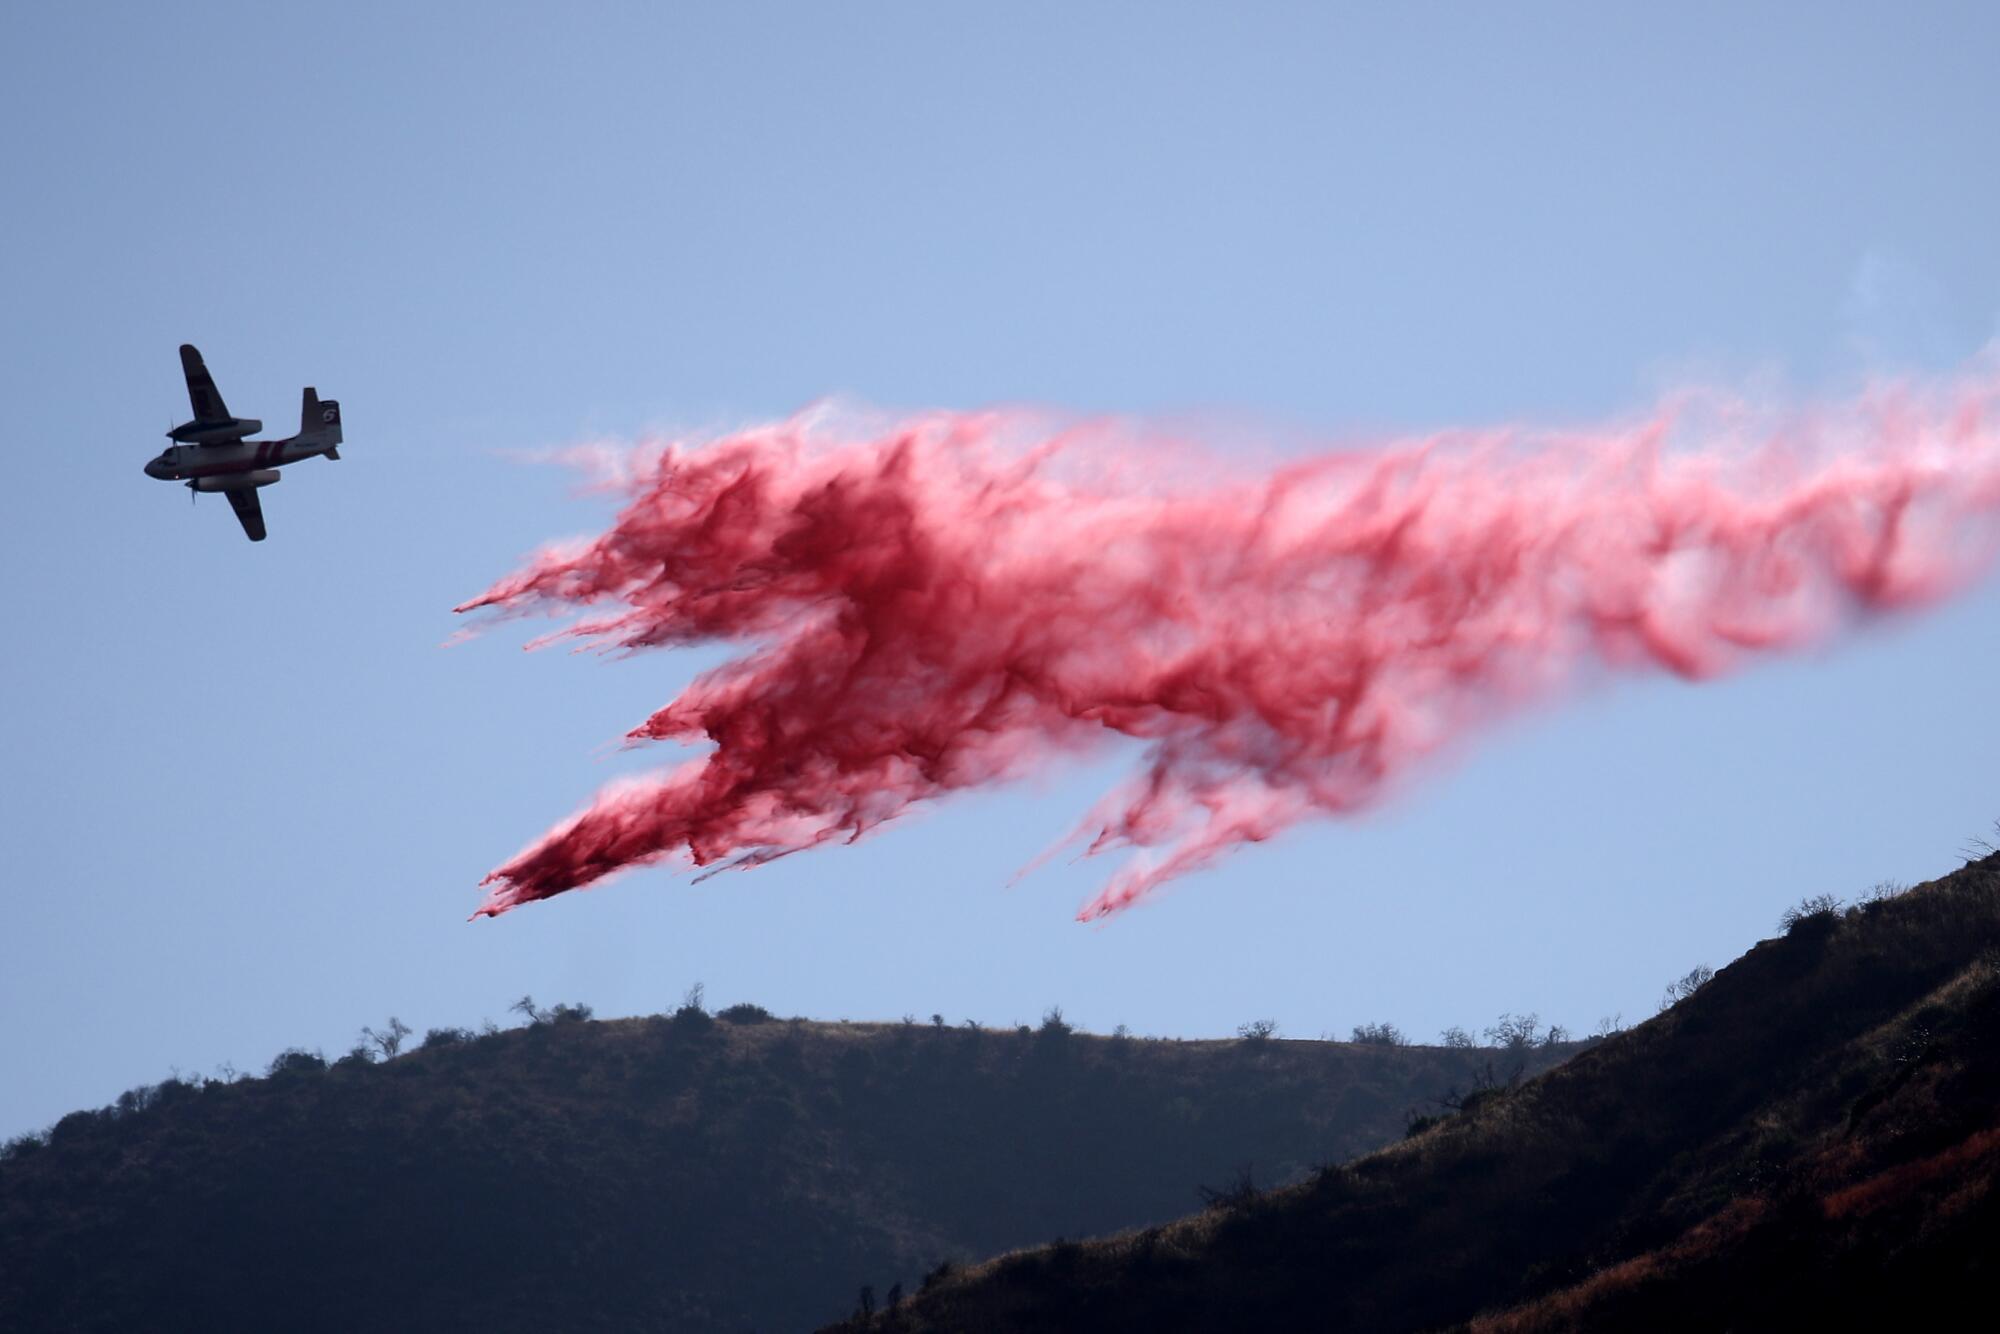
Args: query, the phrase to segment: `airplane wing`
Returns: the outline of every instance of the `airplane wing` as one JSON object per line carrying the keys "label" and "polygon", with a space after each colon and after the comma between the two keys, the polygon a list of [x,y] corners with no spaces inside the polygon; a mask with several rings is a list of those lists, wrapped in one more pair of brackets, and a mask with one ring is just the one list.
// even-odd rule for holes
{"label": "airplane wing", "polygon": [[267,534],[257,489],[250,487],[227,489],[223,491],[250,541],[263,541]]}
{"label": "airplane wing", "polygon": [[232,418],[199,352],[193,345],[183,344],[179,350],[196,423],[229,422]]}

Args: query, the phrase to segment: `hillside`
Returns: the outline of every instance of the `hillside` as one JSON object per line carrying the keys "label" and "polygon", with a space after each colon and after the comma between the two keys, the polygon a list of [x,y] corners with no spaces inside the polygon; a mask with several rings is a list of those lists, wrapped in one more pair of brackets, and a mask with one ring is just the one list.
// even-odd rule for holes
{"label": "hillside", "polygon": [[1939,1317],[1955,1301],[1984,1306],[2000,1248],[2000,854],[1917,889],[1842,911],[1829,900],[1806,903],[1780,938],[1765,941],[1665,1013],[1516,1089],[1475,1097],[1462,1112],[1390,1148],[1286,1189],[1239,1197],[1167,1227],[1019,1252],[935,1281],[897,1309],[850,1325],[902,1330],[1475,1329],[1484,1331],[1966,1327]]}
{"label": "hillside", "polygon": [[[529,1026],[480,1037],[447,1031],[385,1062],[286,1054],[268,1078],[138,1089],[104,1111],[75,1113],[0,1157],[0,1330],[267,1329],[693,1330],[800,1329],[840,1316],[862,1284],[911,1286],[943,1259],[961,1263],[1023,1245],[1168,1220],[1199,1204],[1199,1186],[1225,1187],[1248,1164],[1263,1182],[1295,1178],[1400,1137],[1408,1115],[1451,1087],[1471,1087],[1491,1051],[1268,1040],[1191,1042],[1082,1035],[1052,1016],[1039,1030],[777,1021],[748,1006],[725,1012],[728,1023],[691,1006],[670,1017],[592,1023],[561,1007]],[[1519,1057],[1544,1068],[1577,1048],[1529,1047]]]}

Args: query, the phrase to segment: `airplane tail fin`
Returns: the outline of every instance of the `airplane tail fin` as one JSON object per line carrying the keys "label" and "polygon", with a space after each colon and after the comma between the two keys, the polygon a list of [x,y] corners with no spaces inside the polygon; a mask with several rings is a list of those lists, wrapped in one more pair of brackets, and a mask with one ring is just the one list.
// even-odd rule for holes
{"label": "airplane tail fin", "polygon": [[320,400],[314,387],[306,387],[303,392],[300,434],[302,442],[326,446],[330,458],[338,458],[337,447],[343,440],[340,419],[340,406],[337,400]]}

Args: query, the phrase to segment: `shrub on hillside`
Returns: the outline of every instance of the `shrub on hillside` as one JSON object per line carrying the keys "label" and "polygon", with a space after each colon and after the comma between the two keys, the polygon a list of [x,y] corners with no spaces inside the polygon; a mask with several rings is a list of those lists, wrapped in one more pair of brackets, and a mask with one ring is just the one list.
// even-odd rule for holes
{"label": "shrub on hillside", "polygon": [[[176,1074],[157,1084],[137,1086],[120,1095],[110,1110],[114,1115],[123,1116],[154,1109],[191,1096],[198,1092],[199,1086],[184,1080]],[[315,1059],[318,1053],[310,1053]]]}
{"label": "shrub on hillside", "polygon": [[1030,1061],[1043,1067],[1045,1071],[1068,1065],[1079,1048],[1073,1040],[1076,1029],[1064,1019],[1061,1007],[1052,1007],[1045,1013],[1041,1025],[1034,1030],[1024,1053]]}
{"label": "shrub on hillside", "polygon": [[675,1032],[685,1035],[707,1032],[713,1026],[714,1018],[705,1007],[705,984],[697,980],[685,991],[680,1005],[672,1012],[671,1021]]}
{"label": "shrub on hillside", "polygon": [[59,1144],[71,1141],[89,1133],[98,1123],[100,1113],[90,1110],[79,1110],[70,1113],[58,1120],[50,1130],[48,1136],[50,1142]]}
{"label": "shrub on hillside", "polygon": [[157,1105],[160,1100],[159,1085],[142,1085],[122,1092],[109,1109],[116,1116],[129,1116],[149,1109]]}
{"label": "shrub on hillside", "polygon": [[1842,906],[1841,901],[1833,895],[1823,893],[1806,898],[1784,911],[1779,920],[1780,929],[1788,936],[1826,933],[1831,930],[1838,920]]}
{"label": "shrub on hillside", "polygon": [[559,1003],[546,1009],[538,1008],[531,995],[525,995],[508,1007],[510,1011],[522,1014],[529,1027],[587,1021],[593,1017],[593,1010],[589,1005],[578,1003]]}
{"label": "shrub on hillside", "polygon": [[1204,1209],[1214,1211],[1232,1211],[1246,1207],[1257,1200],[1259,1192],[1255,1184],[1252,1165],[1244,1164],[1237,1168],[1233,1180],[1218,1188],[1203,1184],[1196,1188]]}
{"label": "shrub on hillside", "polygon": [[1908,886],[1892,880],[1879,881],[1861,895],[1854,906],[1854,910],[1866,915],[1871,915],[1879,911],[1887,904],[1908,891]]}
{"label": "shrub on hillside", "polygon": [[1697,966],[1684,976],[1668,984],[1664,992],[1660,1008],[1664,1011],[1691,997],[1714,977],[1713,969],[1704,964]]}
{"label": "shrub on hillside", "polygon": [[1385,1021],[1356,1025],[1352,1028],[1350,1041],[1355,1044],[1399,1047],[1408,1045],[1408,1038],[1398,1027]]}
{"label": "shrub on hillside", "polygon": [[1518,1065],[1504,1077],[1500,1075],[1493,1061],[1490,1057],[1480,1068],[1474,1070],[1472,1087],[1462,1091],[1455,1085],[1437,1100],[1437,1104],[1448,1113],[1464,1114],[1495,1097],[1517,1087],[1524,1073]]}
{"label": "shrub on hillside", "polygon": [[743,1025],[761,1024],[772,1021],[774,1017],[767,1009],[752,1003],[744,1002],[729,1006],[719,1011],[715,1017],[726,1022]]}
{"label": "shrub on hillside", "polygon": [[1539,1028],[1539,1015],[1534,1013],[1518,1016],[1504,1012],[1495,1023],[1483,1031],[1489,1045],[1517,1050],[1536,1045]]}
{"label": "shrub on hillside", "polygon": [[1275,1036],[1278,1030],[1278,1023],[1272,1019],[1258,1019],[1240,1025],[1237,1030],[1237,1037],[1247,1043],[1260,1043],[1268,1041]]}
{"label": "shrub on hillside", "polygon": [[460,1027],[439,1027],[428,1030],[421,1044],[421,1048],[426,1050],[461,1044],[472,1040],[475,1035],[470,1030]]}
{"label": "shrub on hillside", "polygon": [[403,1043],[413,1030],[397,1017],[391,1016],[381,1031],[370,1027],[363,1027],[360,1035],[363,1042],[375,1048],[384,1060],[394,1059],[399,1053]]}
{"label": "shrub on hillside", "polygon": [[267,1070],[267,1077],[310,1074],[325,1070],[328,1064],[320,1053],[293,1048],[281,1052],[272,1060]]}
{"label": "shrub on hillside", "polygon": [[178,1101],[196,1094],[200,1091],[200,1081],[182,1078],[177,1071],[155,1086],[156,1104],[165,1104]]}

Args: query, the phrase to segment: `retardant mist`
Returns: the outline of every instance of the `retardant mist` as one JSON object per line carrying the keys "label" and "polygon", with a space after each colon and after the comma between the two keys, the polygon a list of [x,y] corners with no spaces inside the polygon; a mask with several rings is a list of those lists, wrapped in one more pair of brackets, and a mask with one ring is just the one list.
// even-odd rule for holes
{"label": "retardant mist", "polygon": [[1086,854],[1134,850],[1079,917],[1102,917],[1243,844],[1375,803],[1424,760],[1491,719],[1612,670],[1663,671],[1694,681],[1956,589],[1987,565],[2000,516],[2000,377],[1880,388],[1854,401],[1777,414],[1712,394],[1685,394],[1641,420],[1579,430],[1489,429],[1285,457],[1260,468],[1131,423],[1060,423],[1030,412],[936,413],[871,425],[819,411],[782,424],[633,451],[622,483],[630,500],[601,537],[549,550],[460,608],[581,616],[553,635],[626,651],[730,640],[744,651],[649,717],[630,739],[713,743],[709,751],[644,781],[617,783],[489,876],[480,914],[496,914],[664,858],[719,870],[865,834],[929,798],[1001,782],[1120,735],[1143,743],[1134,775],[1085,816],[1071,836]]}

